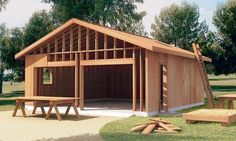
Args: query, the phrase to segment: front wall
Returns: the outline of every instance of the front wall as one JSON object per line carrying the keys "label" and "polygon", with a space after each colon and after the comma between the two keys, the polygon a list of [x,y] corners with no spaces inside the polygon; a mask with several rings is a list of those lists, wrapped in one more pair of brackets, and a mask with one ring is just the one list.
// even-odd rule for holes
{"label": "front wall", "polygon": [[40,55],[27,55],[25,58],[25,94],[26,96],[30,96],[37,95],[36,87],[37,85],[37,77],[36,79],[37,73],[35,67],[46,66],[47,64],[47,55],[43,54],[38,54]]}
{"label": "front wall", "polygon": [[187,59],[185,58],[168,55],[168,107],[170,108],[182,106],[197,103],[202,102],[204,97],[204,90],[197,64],[195,60],[191,59]]}

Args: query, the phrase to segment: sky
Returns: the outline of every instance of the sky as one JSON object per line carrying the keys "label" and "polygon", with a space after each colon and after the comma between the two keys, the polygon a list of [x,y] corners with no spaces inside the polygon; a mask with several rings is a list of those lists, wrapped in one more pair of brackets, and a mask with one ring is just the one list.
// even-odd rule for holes
{"label": "sky", "polygon": [[[50,4],[46,4],[41,2],[41,0],[10,0],[10,1],[6,7],[6,10],[3,10],[0,14],[0,23],[5,23],[9,28],[16,27],[21,27],[25,25],[31,16],[35,11],[38,11],[43,9],[48,10],[50,10],[51,6]],[[184,0],[145,0],[143,4],[139,4],[137,5],[138,9],[136,10],[141,11],[146,11],[147,15],[144,17],[143,21],[145,28],[145,30],[149,33],[151,30],[151,25],[154,21],[154,19],[155,15],[159,15],[160,11],[163,7],[169,6],[172,3],[180,3]],[[188,2],[197,4],[199,6],[200,14],[200,19],[201,21],[206,20],[207,24],[209,25],[209,29],[214,31],[215,29],[214,25],[212,23],[212,17],[216,8],[219,2],[220,3],[227,1],[225,0],[185,0],[186,1]]]}

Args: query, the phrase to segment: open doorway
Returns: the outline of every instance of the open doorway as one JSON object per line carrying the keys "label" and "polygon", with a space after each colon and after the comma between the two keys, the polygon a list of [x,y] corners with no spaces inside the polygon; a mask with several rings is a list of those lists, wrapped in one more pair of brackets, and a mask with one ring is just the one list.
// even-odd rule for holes
{"label": "open doorway", "polygon": [[165,65],[160,65],[160,104],[159,108],[160,106],[159,112],[163,112],[161,111],[167,112],[168,110],[168,104],[167,89],[168,91],[167,86],[167,66]]}
{"label": "open doorway", "polygon": [[91,111],[96,112],[101,111],[105,113],[108,112],[114,112],[119,111],[119,112],[123,111],[125,114],[125,111],[129,112],[133,114],[132,109],[132,65],[108,65],[104,66],[86,66],[84,69],[84,98],[85,100],[84,107],[85,105],[84,112],[88,111],[87,112]]}

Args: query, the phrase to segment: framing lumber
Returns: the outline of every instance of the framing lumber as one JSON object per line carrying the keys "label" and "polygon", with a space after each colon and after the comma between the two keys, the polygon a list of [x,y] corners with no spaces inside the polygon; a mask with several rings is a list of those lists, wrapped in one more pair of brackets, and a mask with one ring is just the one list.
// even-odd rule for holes
{"label": "framing lumber", "polygon": [[130,58],[126,58],[128,59],[108,59],[92,60],[81,60],[80,65],[83,66],[91,66],[106,65],[121,65],[132,64],[134,63],[134,59]]}
{"label": "framing lumber", "polygon": [[[95,31],[95,50],[98,50],[98,33],[99,32]],[[99,59],[98,58],[98,52],[95,52],[95,60]]]}
{"label": "framing lumber", "polygon": [[[86,51],[90,50],[90,32],[89,28],[86,28]],[[86,60],[89,60],[89,52],[86,52]]]}
{"label": "framing lumber", "polygon": [[114,44],[113,49],[114,49],[113,54],[114,59],[117,58],[117,51],[115,50],[117,47],[117,39],[115,38],[113,38],[114,40],[113,46]]}
{"label": "framing lumber", "polygon": [[[70,52],[74,51],[73,50],[73,29],[70,29]],[[70,54],[70,60],[73,60],[73,54]]]}
{"label": "framing lumber", "polygon": [[140,90],[140,111],[143,111],[143,84],[144,86],[143,80],[144,82],[143,75],[143,64],[142,53],[142,49],[140,49],[139,56],[139,64],[140,62],[139,66],[140,74],[139,73],[140,77],[140,81],[138,82],[140,82],[139,86]]}
{"label": "framing lumber", "polygon": [[153,131],[156,126],[156,124],[150,124],[143,130],[142,134],[149,134]]}
{"label": "framing lumber", "polygon": [[47,63],[47,67],[64,67],[75,66],[76,64],[76,62],[74,61],[57,61],[55,62],[49,62]]}
{"label": "framing lumber", "polygon": [[136,63],[135,58],[136,60],[135,51],[134,49],[133,51],[133,58],[134,62],[133,60],[132,71],[132,86],[133,98],[133,102],[132,100],[133,104],[133,108],[132,106],[133,111],[136,111],[136,103],[137,99],[136,86]]}
{"label": "framing lumber", "polygon": [[[104,50],[108,49],[107,48],[107,36],[108,35],[104,34]],[[104,59],[107,59],[107,51],[104,51]]]}
{"label": "framing lumber", "polygon": [[[62,52],[65,52],[66,51],[65,47],[66,49],[65,40],[65,33],[63,33],[62,36]],[[62,54],[62,61],[65,61],[65,54]]]}
{"label": "framing lumber", "polygon": [[[58,52],[58,38],[55,38],[55,49],[54,47],[55,51],[54,50],[55,53]],[[54,56],[54,61],[57,61],[58,59],[58,57],[56,53]]]}
{"label": "framing lumber", "polygon": [[79,86],[80,96],[80,104],[79,102],[80,106],[80,110],[83,110],[84,108],[84,68],[85,67],[81,66],[81,61],[80,63],[80,72],[79,76],[81,77],[79,77],[80,81],[79,84],[80,88]]}
{"label": "framing lumber", "polygon": [[80,63],[79,59],[79,55],[77,54],[75,54],[75,107],[78,107],[78,100],[77,100],[79,96],[79,87],[78,89],[79,85],[79,68],[80,64],[78,63]]}

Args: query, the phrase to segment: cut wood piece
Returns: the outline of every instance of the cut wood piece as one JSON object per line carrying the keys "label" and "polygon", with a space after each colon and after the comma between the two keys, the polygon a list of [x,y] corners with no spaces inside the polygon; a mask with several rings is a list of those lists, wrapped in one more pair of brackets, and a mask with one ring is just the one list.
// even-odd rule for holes
{"label": "cut wood piece", "polygon": [[148,122],[140,123],[136,124],[136,126],[141,125],[146,125],[153,124],[157,124],[159,122],[157,121],[152,121]]}
{"label": "cut wood piece", "polygon": [[142,134],[149,134],[153,131],[156,126],[156,124],[150,124],[143,130]]}
{"label": "cut wood piece", "polygon": [[148,126],[146,125],[138,125],[140,126],[136,126],[130,129],[131,132],[140,132],[146,128]]}
{"label": "cut wood piece", "polygon": [[162,124],[160,121],[159,126],[167,130],[168,131],[174,131],[174,130],[163,123]]}
{"label": "cut wood piece", "polygon": [[173,130],[178,131],[182,131],[182,129],[174,125],[170,124],[166,124],[167,126]]}

